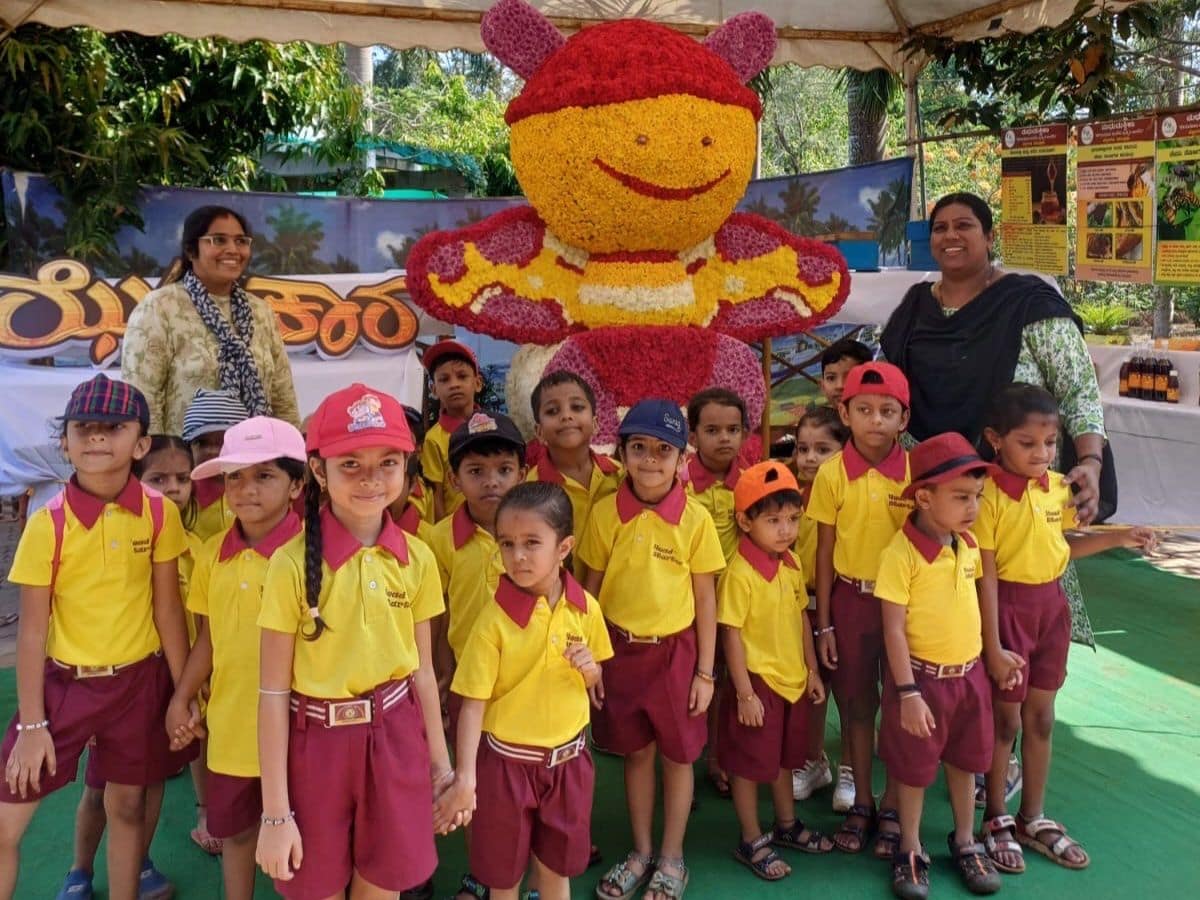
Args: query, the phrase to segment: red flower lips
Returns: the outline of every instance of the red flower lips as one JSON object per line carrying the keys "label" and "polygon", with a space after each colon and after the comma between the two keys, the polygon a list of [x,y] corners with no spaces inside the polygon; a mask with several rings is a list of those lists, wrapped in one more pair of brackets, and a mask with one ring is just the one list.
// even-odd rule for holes
{"label": "red flower lips", "polygon": [[731,169],[726,169],[721,175],[706,183],[695,187],[675,188],[665,187],[642,179],[614,168],[597,157],[592,161],[600,170],[631,190],[641,195],[661,200],[686,200],[709,191],[731,174]]}

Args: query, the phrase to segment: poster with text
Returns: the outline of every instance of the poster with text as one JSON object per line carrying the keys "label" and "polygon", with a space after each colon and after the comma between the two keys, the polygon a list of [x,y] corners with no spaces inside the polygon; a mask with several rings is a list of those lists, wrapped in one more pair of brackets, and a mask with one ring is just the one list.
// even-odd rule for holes
{"label": "poster with text", "polygon": [[1200,283],[1200,164],[1200,113],[1181,113],[1163,116],[1159,119],[1154,183],[1157,202],[1157,248],[1154,280],[1158,283],[1184,285]]}
{"label": "poster with text", "polygon": [[1065,123],[1006,128],[1001,135],[1001,181],[1002,241],[1004,263],[1008,266],[1038,271],[1053,275],[1066,275],[1068,271],[1066,208],[1066,158],[1069,129]]}
{"label": "poster with text", "polygon": [[1155,120],[1152,116],[1084,124],[1077,129],[1077,227],[1075,276],[1078,280],[1141,283],[1151,282],[1152,241],[1155,197],[1154,181]]}

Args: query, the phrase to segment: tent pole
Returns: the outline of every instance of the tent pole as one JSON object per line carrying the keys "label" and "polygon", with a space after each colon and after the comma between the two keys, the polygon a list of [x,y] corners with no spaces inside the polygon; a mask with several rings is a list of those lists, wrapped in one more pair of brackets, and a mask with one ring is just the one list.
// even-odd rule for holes
{"label": "tent pole", "polygon": [[762,460],[770,459],[771,433],[771,376],[772,342],[771,337],[764,337],[762,344],[762,362],[765,393],[766,398],[760,428],[760,433],[762,444]]}

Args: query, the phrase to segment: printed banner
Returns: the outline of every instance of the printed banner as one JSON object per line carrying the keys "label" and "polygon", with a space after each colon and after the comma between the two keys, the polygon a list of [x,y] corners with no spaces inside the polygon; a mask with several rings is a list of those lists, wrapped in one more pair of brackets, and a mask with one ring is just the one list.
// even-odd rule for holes
{"label": "printed banner", "polygon": [[1068,275],[1068,239],[1066,221],[1066,175],[1069,126],[1065,124],[1049,124],[1004,129],[1001,146],[1001,196],[1003,257],[1005,265],[1056,275]]}
{"label": "printed banner", "polygon": [[1077,128],[1077,220],[1075,276],[1077,280],[1143,283],[1151,282],[1152,240],[1155,198],[1154,181],[1155,120],[1152,116],[1090,123]]}
{"label": "printed banner", "polygon": [[1192,285],[1200,283],[1200,112],[1161,116],[1159,122],[1155,161],[1155,191],[1157,199],[1157,248],[1154,280],[1157,284]]}

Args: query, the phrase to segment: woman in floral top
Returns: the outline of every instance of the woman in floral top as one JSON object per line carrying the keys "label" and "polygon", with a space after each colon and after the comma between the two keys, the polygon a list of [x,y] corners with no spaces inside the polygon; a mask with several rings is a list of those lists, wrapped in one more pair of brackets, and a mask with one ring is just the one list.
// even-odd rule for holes
{"label": "woman in floral top", "polygon": [[207,205],[192,212],[184,222],[180,258],[159,287],[144,298],[130,316],[122,347],[122,377],[143,391],[150,405],[152,433],[180,434],[187,409],[197,389],[227,389],[239,397],[252,415],[271,415],[299,426],[299,415],[290,366],[274,315],[268,303],[245,292],[239,282],[250,260],[251,238],[245,218],[231,209]]}

